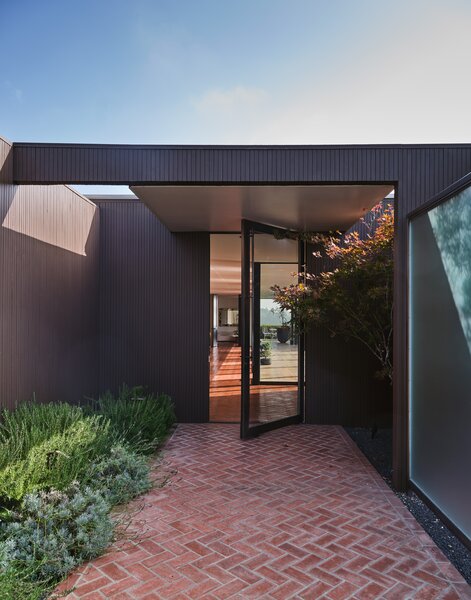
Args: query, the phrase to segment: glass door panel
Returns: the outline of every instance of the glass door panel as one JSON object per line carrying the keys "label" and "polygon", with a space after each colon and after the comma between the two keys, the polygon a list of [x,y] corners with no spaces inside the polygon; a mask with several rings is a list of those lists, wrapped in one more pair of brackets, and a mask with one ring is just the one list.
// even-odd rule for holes
{"label": "glass door panel", "polygon": [[291,325],[291,315],[289,311],[280,314],[273,299],[274,293],[271,288],[276,284],[283,287],[291,284],[295,281],[293,274],[298,273],[298,262],[293,263],[259,263],[260,277],[259,309],[260,313],[260,347],[261,351],[260,368],[260,382],[271,382],[275,384],[292,384],[297,385],[298,377],[298,356],[297,337]]}
{"label": "glass door panel", "polygon": [[241,437],[248,437],[279,426],[300,421],[304,386],[304,341],[292,331],[290,312],[280,313],[278,306],[274,301],[273,285],[287,286],[294,282],[304,260],[303,246],[296,241],[278,236],[281,230],[265,225],[244,221],[242,229],[242,300],[240,325],[242,348],[242,408]]}

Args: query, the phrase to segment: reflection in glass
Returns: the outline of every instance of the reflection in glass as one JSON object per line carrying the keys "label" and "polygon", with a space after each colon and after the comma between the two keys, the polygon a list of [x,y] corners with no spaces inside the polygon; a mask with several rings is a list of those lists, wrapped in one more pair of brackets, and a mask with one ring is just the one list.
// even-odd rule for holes
{"label": "reflection in glass", "polygon": [[298,245],[296,241],[286,239],[278,240],[272,235],[261,233],[254,233],[251,256],[251,275],[252,295],[251,308],[252,322],[251,326],[252,368],[250,391],[250,424],[256,425],[298,415],[298,351],[297,340],[292,331],[289,312],[280,313],[274,301],[271,287],[277,284],[283,286],[293,283],[293,276],[298,270]]}
{"label": "reflection in glass", "polygon": [[456,197],[430,211],[428,215],[439,250],[455,305],[459,315],[462,328],[471,354],[471,189],[469,188]]}
{"label": "reflection in glass", "polygon": [[298,373],[298,353],[297,340],[291,326],[291,316],[289,311],[279,312],[278,305],[274,302],[271,287],[276,284],[282,286],[290,285],[293,281],[293,273],[297,272],[297,264],[291,263],[272,264],[260,264],[260,337],[262,346],[268,349],[270,353],[270,364],[261,364],[260,371],[260,381],[286,382],[297,383]]}
{"label": "reflection in glass", "polygon": [[414,218],[410,225],[410,297],[409,301],[410,421],[410,479],[460,529],[471,539],[471,479],[469,471],[471,452],[471,188],[467,189],[431,210]]}

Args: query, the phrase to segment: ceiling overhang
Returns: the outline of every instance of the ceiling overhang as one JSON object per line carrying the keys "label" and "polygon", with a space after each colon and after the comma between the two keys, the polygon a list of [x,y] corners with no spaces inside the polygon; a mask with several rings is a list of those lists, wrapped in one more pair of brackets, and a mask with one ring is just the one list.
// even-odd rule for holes
{"label": "ceiling overhang", "polygon": [[294,230],[311,231],[346,230],[393,190],[392,185],[361,185],[186,185],[132,186],[131,190],[158,218],[172,232],[197,231],[222,232],[241,231],[240,220],[245,219]]}

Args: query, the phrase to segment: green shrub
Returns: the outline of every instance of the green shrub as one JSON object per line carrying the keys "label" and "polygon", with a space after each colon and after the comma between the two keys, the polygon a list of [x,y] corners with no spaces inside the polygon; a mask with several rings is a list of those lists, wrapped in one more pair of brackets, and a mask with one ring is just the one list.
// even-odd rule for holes
{"label": "green shrub", "polygon": [[77,565],[100,554],[112,540],[113,525],[109,515],[111,505],[123,503],[151,488],[149,464],[144,454],[152,453],[164,439],[175,418],[172,404],[169,396],[145,394],[142,388],[128,388],[124,386],[116,398],[108,393],[100,397],[93,407],[82,408],[63,403],[47,404],[24,403],[13,411],[3,410],[0,422],[0,600],[42,600],[58,581]]}
{"label": "green shrub", "polygon": [[115,440],[108,421],[98,414],[78,419],[59,433],[55,433],[49,437],[28,449],[25,457],[4,467],[0,472],[0,497],[10,500],[17,501],[21,500],[25,494],[38,490],[51,488],[63,489],[74,480],[81,480],[89,469],[92,461],[99,457],[108,454]]}
{"label": "green shrub", "polygon": [[113,533],[113,525],[109,516],[109,505],[98,492],[89,488],[81,489],[78,483],[74,483],[65,490],[61,492],[55,490],[26,495],[19,513],[14,521],[3,525],[0,535],[0,572],[12,572],[29,573],[29,580],[45,583],[58,581],[77,565],[102,553],[111,541]]}
{"label": "green shrub", "polygon": [[48,592],[52,590],[53,584],[46,582],[39,581],[34,579],[37,569],[33,566],[30,570],[10,568],[5,571],[0,571],[0,600],[44,600],[47,596]]}
{"label": "green shrub", "polygon": [[149,464],[146,458],[133,452],[122,446],[117,446],[111,449],[111,454],[94,463],[89,472],[88,484],[101,493],[106,500],[112,505],[121,504],[126,502],[150,489],[151,485]]}
{"label": "green shrub", "polygon": [[115,398],[109,391],[100,396],[96,404],[96,410],[110,420],[111,424],[117,436],[122,437],[133,450],[146,454],[150,454],[162,443],[170,427],[175,421],[175,415],[171,399],[165,394],[157,395],[146,393],[143,387],[130,388],[124,385],[120,389],[118,394]]}
{"label": "green shrub", "polygon": [[55,434],[61,434],[84,416],[81,408],[65,403],[38,404],[33,402],[27,402],[19,405],[14,411],[6,410],[1,411],[0,426],[0,469],[10,463],[24,459],[32,448],[40,444]]}

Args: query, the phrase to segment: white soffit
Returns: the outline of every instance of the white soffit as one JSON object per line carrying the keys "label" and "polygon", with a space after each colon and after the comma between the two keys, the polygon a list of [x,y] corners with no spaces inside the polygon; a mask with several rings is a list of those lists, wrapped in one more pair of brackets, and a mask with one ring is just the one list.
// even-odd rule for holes
{"label": "white soffit", "polygon": [[228,232],[240,231],[242,218],[288,229],[311,231],[346,230],[374,206],[391,192],[393,188],[389,185],[295,185],[225,186],[221,185],[205,186],[184,186],[173,185],[169,186],[133,186],[129,189],[149,208],[170,231],[195,231]]}

